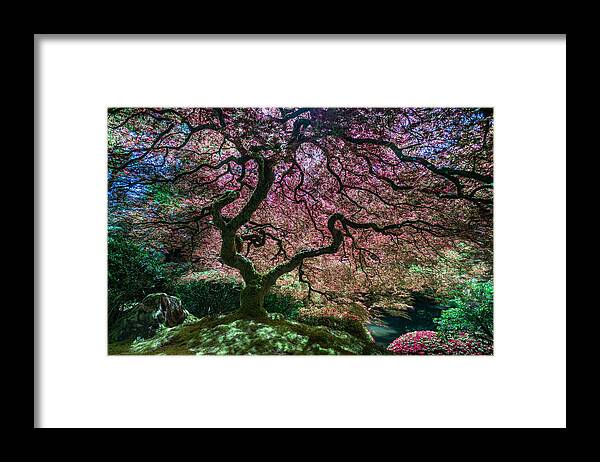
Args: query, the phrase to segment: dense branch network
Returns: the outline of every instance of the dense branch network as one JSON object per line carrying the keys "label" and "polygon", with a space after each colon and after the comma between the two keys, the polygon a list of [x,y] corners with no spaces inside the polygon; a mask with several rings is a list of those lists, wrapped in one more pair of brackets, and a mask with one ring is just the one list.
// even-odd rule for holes
{"label": "dense branch network", "polygon": [[220,262],[239,271],[248,286],[267,290],[283,275],[299,268],[299,277],[308,283],[306,260],[339,253],[364,267],[367,260],[377,260],[384,239],[399,246],[412,245],[421,248],[461,239],[491,250],[493,122],[490,109],[357,109],[277,108],[255,109],[139,109],[117,108],[109,110],[109,201],[112,219],[153,241],[185,254],[188,261],[199,261],[218,241]]}

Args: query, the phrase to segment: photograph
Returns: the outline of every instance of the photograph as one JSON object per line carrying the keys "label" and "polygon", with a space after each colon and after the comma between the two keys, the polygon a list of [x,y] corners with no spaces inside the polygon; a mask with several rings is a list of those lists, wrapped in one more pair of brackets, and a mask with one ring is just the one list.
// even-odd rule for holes
{"label": "photograph", "polygon": [[493,179],[494,111],[491,107],[112,107],[107,110],[108,297],[108,355],[492,355],[494,338],[493,279]]}

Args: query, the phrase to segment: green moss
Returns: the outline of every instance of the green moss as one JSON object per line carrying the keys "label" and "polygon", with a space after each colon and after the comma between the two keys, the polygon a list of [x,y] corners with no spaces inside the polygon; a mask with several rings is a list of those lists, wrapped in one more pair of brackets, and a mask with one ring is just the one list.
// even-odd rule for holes
{"label": "green moss", "polygon": [[356,319],[346,318],[338,318],[330,316],[301,316],[296,320],[304,325],[317,326],[322,326],[333,329],[346,332],[359,339],[365,342],[372,342],[372,338],[369,332],[363,324],[362,322]]}
{"label": "green moss", "polygon": [[324,326],[313,326],[283,319],[279,316],[272,315],[267,319],[256,320],[245,318],[238,313],[205,318],[168,329],[163,327],[150,339],[138,339],[126,346],[122,343],[109,345],[109,354],[216,355],[311,355],[332,354],[353,355],[386,353],[371,342],[356,337],[347,332]]}
{"label": "green moss", "polygon": [[108,355],[122,355],[131,354],[129,350],[132,341],[127,341],[113,342],[108,343]]}

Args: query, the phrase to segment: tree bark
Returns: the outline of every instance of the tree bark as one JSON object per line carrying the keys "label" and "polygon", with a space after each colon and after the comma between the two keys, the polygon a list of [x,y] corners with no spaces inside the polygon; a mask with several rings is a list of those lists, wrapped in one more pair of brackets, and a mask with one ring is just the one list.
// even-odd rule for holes
{"label": "tree bark", "polygon": [[256,319],[262,319],[267,318],[267,312],[264,306],[265,297],[271,287],[259,278],[249,282],[245,282],[245,285],[241,291],[240,296],[240,311],[242,315]]}

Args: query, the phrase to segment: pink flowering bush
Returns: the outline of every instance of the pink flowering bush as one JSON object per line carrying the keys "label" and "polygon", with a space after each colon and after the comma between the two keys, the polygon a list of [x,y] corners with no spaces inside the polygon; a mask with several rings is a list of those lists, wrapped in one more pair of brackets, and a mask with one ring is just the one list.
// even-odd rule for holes
{"label": "pink flowering bush", "polygon": [[407,355],[491,355],[493,352],[492,344],[481,340],[472,338],[465,334],[461,334],[451,338],[446,339],[442,338],[434,331],[413,331],[405,334],[399,337],[386,348],[393,353]]}

